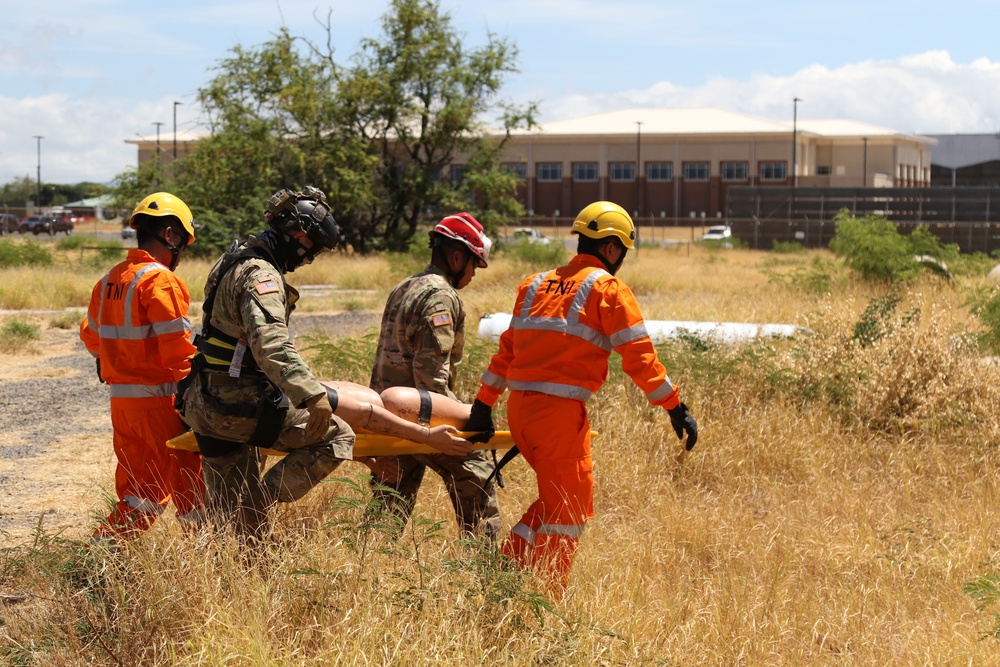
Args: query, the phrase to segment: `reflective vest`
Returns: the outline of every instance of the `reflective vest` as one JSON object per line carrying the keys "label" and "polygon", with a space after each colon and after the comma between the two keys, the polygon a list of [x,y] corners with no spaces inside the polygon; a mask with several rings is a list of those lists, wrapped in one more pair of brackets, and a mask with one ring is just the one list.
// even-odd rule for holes
{"label": "reflective vest", "polygon": [[144,250],[134,249],[129,251],[127,259],[110,270],[94,288],[87,315],[80,327],[80,336],[91,355],[100,358],[102,378],[110,385],[112,404],[118,407],[134,407],[172,406],[177,381],[187,376],[195,349],[190,339],[191,324],[187,316],[190,299],[189,291],[183,281],[165,266],[157,262]]}
{"label": "reflective vest", "polygon": [[598,258],[588,255],[578,255],[566,266],[529,277],[520,285],[510,326],[501,336],[499,349],[482,378],[479,399],[491,406],[505,389],[539,392],[555,396],[585,401],[604,384],[608,373],[608,361],[612,349],[622,356],[622,368],[644,392],[651,404],[671,408],[679,403],[677,389],[671,382],[648,335],[637,301],[628,287],[606,271]]}

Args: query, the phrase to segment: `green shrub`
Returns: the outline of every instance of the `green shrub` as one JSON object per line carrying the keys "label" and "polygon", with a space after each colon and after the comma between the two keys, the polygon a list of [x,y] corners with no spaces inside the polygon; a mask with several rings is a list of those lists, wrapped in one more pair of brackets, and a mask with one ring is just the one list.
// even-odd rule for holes
{"label": "green shrub", "polygon": [[561,265],[565,262],[566,254],[566,247],[560,242],[538,243],[527,241],[522,241],[515,244],[505,246],[505,254],[532,267],[548,267]]}
{"label": "green shrub", "polygon": [[774,239],[772,248],[773,252],[781,254],[792,254],[803,253],[805,250],[804,246],[800,243],[795,241],[790,242],[786,242]]}
{"label": "green shrub", "polygon": [[57,250],[67,250],[78,249],[85,246],[92,246],[98,244],[98,240],[93,234],[77,234],[59,238],[55,244]]}
{"label": "green shrub", "polygon": [[39,325],[21,320],[7,320],[0,328],[0,350],[7,352],[11,352],[23,350],[29,347],[31,343],[41,338]]}
{"label": "green shrub", "polygon": [[915,258],[919,256],[929,256],[943,262],[955,260],[959,255],[957,246],[953,244],[944,245],[924,226],[917,227],[908,237],[899,233],[896,224],[879,215],[867,215],[861,218],[857,218],[844,209],[835,216],[836,234],[830,245],[831,250],[844,257],[847,265],[868,281],[901,282],[912,278],[919,274],[921,267]]}
{"label": "green shrub", "polygon": [[6,240],[0,240],[0,267],[39,266],[47,266],[53,264],[53,257],[50,251],[36,242],[32,241],[27,241],[23,243],[16,243]]}
{"label": "green shrub", "polygon": [[978,318],[985,330],[978,335],[978,342],[981,349],[992,354],[1000,354],[1000,289],[993,287],[987,287],[979,290],[971,294],[966,300],[965,305],[971,308],[971,312]]}

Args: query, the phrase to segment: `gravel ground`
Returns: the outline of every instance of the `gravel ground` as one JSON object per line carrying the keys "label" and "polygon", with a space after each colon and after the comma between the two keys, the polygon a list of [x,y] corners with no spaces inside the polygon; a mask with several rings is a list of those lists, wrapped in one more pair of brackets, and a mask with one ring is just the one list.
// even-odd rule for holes
{"label": "gravel ground", "polygon": [[[22,542],[40,522],[50,531],[61,531],[68,538],[84,537],[91,529],[94,516],[105,514],[104,496],[113,492],[114,459],[107,386],[97,382],[93,361],[80,342],[76,331],[47,327],[43,321],[42,338],[27,352],[7,355],[0,373],[0,545]],[[362,310],[331,314],[297,314],[292,317],[292,332],[296,335],[319,332],[332,337],[359,335],[377,328],[381,314]]]}

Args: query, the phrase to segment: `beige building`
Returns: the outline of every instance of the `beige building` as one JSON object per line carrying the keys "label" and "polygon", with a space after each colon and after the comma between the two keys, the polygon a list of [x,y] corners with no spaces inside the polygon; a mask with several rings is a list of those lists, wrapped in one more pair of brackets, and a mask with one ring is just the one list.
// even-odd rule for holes
{"label": "beige building", "polygon": [[[670,109],[627,109],[544,124],[540,129],[515,133],[505,150],[505,164],[525,179],[520,195],[525,206],[534,216],[571,216],[595,199],[609,199],[640,215],[671,220],[695,217],[715,218],[725,216],[727,190],[732,186],[863,187],[924,187],[930,184],[931,149],[934,139],[851,120],[772,121],[714,108],[678,108]],[[459,177],[464,166],[459,162],[451,167],[451,178]]]}
{"label": "beige building", "polygon": [[[594,200],[609,199],[636,213],[668,221],[726,216],[727,191],[733,186],[770,187],[925,187],[930,185],[931,150],[936,139],[851,120],[773,121],[715,108],[626,109],[548,123],[534,130],[516,132],[505,149],[504,163],[525,180],[519,195],[526,209],[536,217],[570,217]],[[137,146],[139,164],[157,158],[166,166],[174,157],[173,133],[162,134],[157,148],[155,136],[125,140]],[[188,154],[207,133],[185,131],[177,133],[177,158]],[[446,176],[456,181],[465,169],[463,158],[457,159]]]}

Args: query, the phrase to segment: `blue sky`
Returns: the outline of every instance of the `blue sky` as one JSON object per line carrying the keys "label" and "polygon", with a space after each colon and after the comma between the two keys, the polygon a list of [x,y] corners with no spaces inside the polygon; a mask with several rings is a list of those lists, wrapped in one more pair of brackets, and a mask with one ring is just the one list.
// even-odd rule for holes
{"label": "blue sky", "polygon": [[[538,101],[542,122],[621,108],[713,106],[773,119],[791,119],[793,97],[799,97],[799,119],[851,118],[920,134],[1000,132],[1000,39],[1000,2],[957,0],[947,3],[912,0],[747,3],[724,0],[708,3],[661,0],[441,0],[469,44],[482,45],[489,31],[507,37],[519,46],[521,74],[509,78],[504,94],[515,102]],[[324,38],[315,16],[332,15],[334,44],[343,62],[355,52],[360,38],[378,36],[379,20],[389,4],[380,0],[265,0],[150,3],[125,0],[0,0],[0,184],[19,176],[35,176],[39,134],[43,182],[108,181],[136,161],[135,147],[124,143],[127,137],[155,135],[154,122],[162,122],[161,135],[168,142],[173,129],[173,102],[178,100],[178,129],[200,129],[201,116],[194,95],[211,78],[211,69],[236,44],[251,46],[265,42],[284,24],[295,34]]]}

